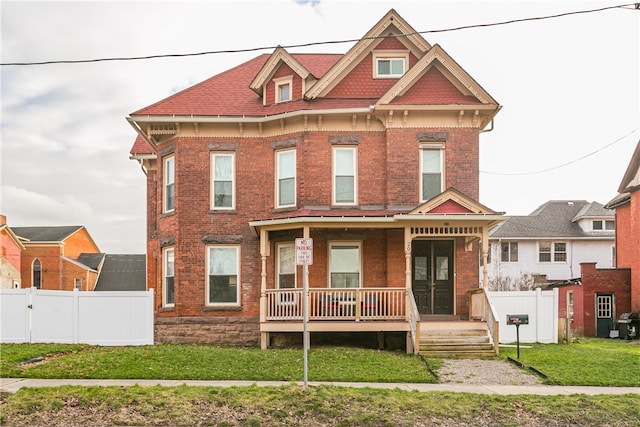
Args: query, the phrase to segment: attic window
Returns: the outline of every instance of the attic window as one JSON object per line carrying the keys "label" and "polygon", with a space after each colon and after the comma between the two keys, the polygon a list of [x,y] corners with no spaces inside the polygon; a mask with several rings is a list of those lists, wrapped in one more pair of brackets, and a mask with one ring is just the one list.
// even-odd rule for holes
{"label": "attic window", "polygon": [[286,78],[274,79],[275,87],[275,103],[287,102],[292,100],[292,77],[284,77]]}
{"label": "attic window", "polygon": [[373,66],[374,72],[374,78],[398,78],[404,75],[406,71],[408,60],[408,53],[404,52],[390,52],[374,52],[373,56],[374,62]]}

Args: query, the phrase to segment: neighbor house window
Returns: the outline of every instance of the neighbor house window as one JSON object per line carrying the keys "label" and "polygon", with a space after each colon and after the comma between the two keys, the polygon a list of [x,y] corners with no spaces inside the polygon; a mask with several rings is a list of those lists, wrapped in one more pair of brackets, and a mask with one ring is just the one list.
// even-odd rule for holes
{"label": "neighbor house window", "polygon": [[599,220],[593,220],[592,223],[592,228],[594,231],[607,230],[614,230],[615,228],[615,224],[613,220],[605,220],[607,221]]}
{"label": "neighbor house window", "polygon": [[174,271],[175,273],[175,263],[174,248],[165,248],[163,251],[163,263],[164,267],[163,269],[164,273],[163,278],[163,306],[174,306],[175,302]]}
{"label": "neighbor house window", "polygon": [[275,87],[275,95],[276,97],[275,102],[278,103],[290,101],[292,100],[292,85],[293,81],[292,77],[286,77],[284,78],[274,79]]}
{"label": "neighbor house window", "polygon": [[330,271],[330,282],[329,284],[331,288],[357,288],[361,286],[361,248],[359,243],[335,243],[330,245],[329,263]]}
{"label": "neighbor house window", "polygon": [[208,281],[207,282],[207,304],[212,305],[239,305],[240,298],[239,275],[239,254],[240,248],[237,246],[211,246],[207,248],[208,253],[207,260]]}
{"label": "neighbor house window", "polygon": [[605,230],[615,230],[615,224],[614,220],[609,220],[605,221]]}
{"label": "neighbor house window", "polygon": [[442,192],[443,178],[443,148],[421,148],[421,201],[426,201],[439,194]]}
{"label": "neighbor house window", "polygon": [[283,207],[294,206],[296,203],[296,150],[287,150],[285,151],[280,151],[276,153],[277,174],[277,190],[276,188],[277,207]]}
{"label": "neighbor house window", "polygon": [[42,268],[41,263],[39,259],[35,259],[33,262],[32,267],[32,287],[36,288],[41,289],[42,283]]}
{"label": "neighbor house window", "polygon": [[567,262],[567,246],[565,242],[555,242],[543,241],[538,243],[539,253],[539,262]]}
{"label": "neighbor house window", "polygon": [[408,53],[403,52],[386,51],[388,52],[374,52],[373,56],[374,64],[374,78],[398,78],[404,75],[407,69],[408,57]]}
{"label": "neighbor house window", "polygon": [[165,158],[164,163],[163,173],[164,189],[164,212],[169,212],[175,210],[175,158],[173,156]]}
{"label": "neighbor house window", "polygon": [[339,148],[334,148],[333,179],[333,203],[337,205],[343,204],[348,205],[352,205],[356,203],[357,196],[356,175],[356,147],[341,147]]}
{"label": "neighbor house window", "polygon": [[74,288],[80,290],[82,289],[82,279],[80,278],[75,278],[74,281]]}
{"label": "neighbor house window", "polygon": [[214,153],[212,156],[212,209],[233,209],[235,206],[235,185],[234,181],[235,171],[235,155],[231,153]]}
{"label": "neighbor house window", "polygon": [[501,242],[501,262],[518,262],[518,242]]}

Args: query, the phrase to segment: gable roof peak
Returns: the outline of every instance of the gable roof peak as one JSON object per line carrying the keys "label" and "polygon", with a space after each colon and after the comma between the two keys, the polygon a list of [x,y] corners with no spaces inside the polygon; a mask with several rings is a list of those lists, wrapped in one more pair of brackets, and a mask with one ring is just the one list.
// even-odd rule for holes
{"label": "gable roof peak", "polygon": [[311,76],[313,76],[310,71],[291,55],[286,49],[279,45],[278,45],[269,58],[262,67],[254,79],[250,84],[250,88],[259,95],[262,95],[264,84],[269,81],[278,69],[281,63],[285,64],[304,80]]}

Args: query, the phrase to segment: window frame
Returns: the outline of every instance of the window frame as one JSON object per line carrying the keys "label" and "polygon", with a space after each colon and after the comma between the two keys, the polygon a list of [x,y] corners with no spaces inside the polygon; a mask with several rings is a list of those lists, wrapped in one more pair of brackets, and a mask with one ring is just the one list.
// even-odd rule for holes
{"label": "window frame", "polygon": [[[409,51],[395,51],[391,50],[389,51],[377,51],[373,52],[372,57],[373,62],[372,66],[374,79],[398,79],[405,75],[408,70],[409,60]],[[380,61],[389,61],[389,74],[380,73]],[[393,73],[393,61],[402,61],[402,73]]]}
{"label": "window frame", "polygon": [[[275,87],[275,93],[274,91],[275,100],[274,100],[276,104],[280,103],[289,102],[293,100],[293,76],[284,77],[273,79]],[[282,88],[288,87],[289,96],[285,100],[282,96]]]}
{"label": "window frame", "polygon": [[[500,242],[500,261],[507,263],[518,263],[518,241],[508,241],[506,242]],[[507,245],[507,252],[506,250],[507,260],[505,257],[504,245]],[[513,255],[514,249],[515,247],[515,258]]]}
{"label": "window frame", "polygon": [[[205,306],[212,307],[241,307],[241,266],[240,261],[241,253],[241,249],[240,245],[214,244],[205,246],[206,261],[205,264]],[[211,266],[211,253],[213,249],[234,249],[235,253],[235,270],[236,294],[235,301],[211,302],[211,277],[216,275],[210,274]]]}
{"label": "window frame", "polygon": [[[175,247],[166,247],[162,249],[162,307],[175,307]],[[170,276],[173,280],[172,287],[172,296],[173,301],[169,301],[167,280]],[[169,269],[168,262],[169,264],[169,252],[172,256],[172,272],[171,276],[168,275]]]}
{"label": "window frame", "polygon": [[[331,289],[361,289],[363,286],[363,266],[362,245],[362,241],[330,241],[328,244],[328,252],[327,263],[328,261],[327,287]],[[333,262],[333,249],[339,247],[346,248],[353,247],[357,247],[358,251],[358,286],[353,288],[349,287],[333,287]],[[336,272],[339,273],[351,273],[349,272]]]}
{"label": "window frame", "polygon": [[[175,211],[176,198],[175,181],[175,155],[168,155],[163,160],[163,201],[162,203],[163,213],[167,213]],[[171,187],[172,192],[171,207],[168,206],[169,200],[168,195],[169,191],[169,187]],[[171,179],[171,182],[168,180]]]}
{"label": "window frame", "polygon": [[[546,240],[544,241],[538,241],[537,243],[538,263],[567,263],[569,257],[568,250],[568,246],[567,242],[563,241],[554,241]],[[542,260],[541,257],[542,254],[549,254],[549,260]],[[542,244],[549,245],[549,250],[542,251]],[[557,245],[564,245],[564,250],[559,250]],[[564,253],[564,259],[558,261],[558,257]]]}
{"label": "window frame", "polygon": [[[276,170],[275,174],[276,178],[275,188],[276,200],[276,208],[280,208],[295,207],[297,204],[297,158],[296,148],[292,149],[285,149],[276,151]],[[293,202],[289,204],[285,204],[281,203],[281,182],[286,179],[293,179]],[[282,156],[288,154],[293,154],[293,176],[289,177],[280,177],[280,171],[284,168],[281,168],[282,163]]]}
{"label": "window frame", "polygon": [[[440,194],[444,191],[445,171],[445,164],[444,160],[445,156],[445,146],[441,144],[430,144],[426,145],[421,145],[419,150],[420,160],[420,176],[419,180],[420,202],[424,202]],[[438,171],[440,182],[440,188],[438,193],[426,197],[424,185],[425,175],[428,174],[435,175],[436,171],[425,171],[425,160],[424,156],[426,151],[438,152],[439,158],[439,171]]]}
{"label": "window frame", "polygon": [[[34,258],[31,264],[31,286],[38,289],[42,289],[42,284],[43,280],[42,275],[43,268],[42,267],[42,263],[38,258]],[[38,280],[36,284],[36,272]],[[38,268],[36,270],[36,264]]]}
{"label": "window frame", "polygon": [[[211,152],[210,163],[210,185],[211,189],[210,194],[211,201],[210,202],[210,209],[218,211],[231,211],[236,209],[236,152],[219,151],[215,151]],[[221,180],[216,181],[215,176],[216,171],[215,166],[216,162],[215,161],[216,157],[231,157],[231,206],[216,206],[216,191],[215,186],[216,182],[229,182]]]}
{"label": "window frame", "polygon": [[[357,147],[353,146],[341,146],[337,147],[333,147],[332,170],[332,204],[336,206],[354,206],[358,204],[358,158]],[[338,183],[338,178],[342,177],[352,177],[353,181],[353,197],[352,201],[338,201],[337,197],[338,195],[337,187]],[[342,152],[349,152],[353,153],[352,160],[352,175],[338,175],[337,164],[338,154]]]}

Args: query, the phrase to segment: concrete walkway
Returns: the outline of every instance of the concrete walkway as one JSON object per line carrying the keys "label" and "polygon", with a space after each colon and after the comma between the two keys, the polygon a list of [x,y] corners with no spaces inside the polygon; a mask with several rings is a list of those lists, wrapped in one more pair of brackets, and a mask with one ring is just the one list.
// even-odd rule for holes
{"label": "concrete walkway", "polygon": [[[530,385],[524,386],[490,385],[434,384],[395,383],[328,382],[313,382],[307,383],[311,386],[328,385],[343,387],[391,389],[425,392],[458,392],[484,394],[509,395],[523,394],[546,395],[562,395],[581,394],[590,395],[607,394],[611,395],[628,394],[640,394],[640,387],[605,387]],[[220,387],[247,386],[276,387],[302,383],[303,382],[271,381],[212,381],[190,380],[148,380],[108,379],[104,380],[82,379],[50,379],[0,378],[0,390],[5,392],[14,393],[24,387],[55,387],[67,385],[80,386],[157,386],[173,387],[182,385],[191,386]]]}

